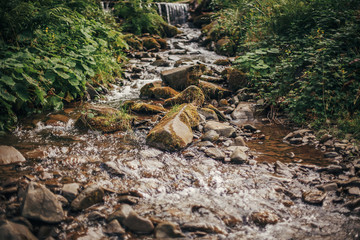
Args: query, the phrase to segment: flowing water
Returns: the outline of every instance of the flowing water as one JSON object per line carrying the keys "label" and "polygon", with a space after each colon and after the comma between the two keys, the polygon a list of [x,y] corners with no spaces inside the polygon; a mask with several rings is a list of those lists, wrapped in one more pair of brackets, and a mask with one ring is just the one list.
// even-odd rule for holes
{"label": "flowing water", "polygon": [[[89,222],[85,216],[95,209],[108,215],[119,206],[116,193],[132,192],[142,196],[134,208],[140,215],[175,222],[181,225],[185,223],[205,223],[215,227],[214,233],[207,235],[204,239],[358,239],[360,226],[359,218],[348,215],[349,211],[331,201],[337,196],[335,192],[329,194],[321,207],[303,203],[300,197],[290,197],[285,194],[283,189],[290,191],[296,196],[301,196],[302,191],[311,189],[329,179],[306,165],[294,163],[294,159],[288,157],[287,153],[294,152],[295,156],[307,164],[327,165],[320,152],[312,147],[291,147],[280,140],[290,131],[279,126],[258,122],[254,123],[268,137],[261,141],[257,139],[247,142],[255,159],[249,164],[240,165],[225,163],[208,158],[196,145],[197,141],[184,150],[176,153],[164,152],[147,146],[145,140],[149,127],[136,128],[132,132],[107,134],[91,131],[80,131],[74,127],[74,120],[79,115],[76,104],[60,112],[37,116],[22,122],[13,134],[0,138],[0,144],[12,145],[26,156],[27,162],[19,166],[0,166],[0,182],[10,178],[25,177],[42,183],[58,194],[63,183],[77,182],[82,184],[99,183],[107,190],[105,204],[92,207],[77,215],[73,215],[72,221],[58,225],[59,239],[99,239],[105,236],[103,232],[104,221]],[[175,62],[180,60],[185,63],[203,63],[220,71],[219,67],[212,65],[214,60],[223,58],[199,46],[197,40],[200,34],[199,30],[184,24],[181,28],[183,34],[169,40],[170,49],[158,54],[170,63],[170,67],[155,67],[148,60],[131,58],[129,65],[134,65],[142,69],[140,80],[125,81],[123,86],[117,87],[104,99],[98,102],[117,107],[121,101],[129,99],[138,99],[140,87],[146,83],[160,79],[160,71],[174,67]],[[252,213],[266,211],[278,216],[278,223],[264,227],[255,225],[250,217]],[[290,175],[282,175],[274,171],[274,163],[278,160],[289,163]],[[184,231],[188,238],[198,238],[202,233],[196,234]],[[149,239],[153,236],[134,236],[127,237]],[[193,153],[193,158],[183,157],[187,153]],[[150,121],[155,121],[157,117],[144,117]],[[218,148],[225,148],[224,143],[219,143]],[[61,114],[62,122],[50,120],[58,119]]]}

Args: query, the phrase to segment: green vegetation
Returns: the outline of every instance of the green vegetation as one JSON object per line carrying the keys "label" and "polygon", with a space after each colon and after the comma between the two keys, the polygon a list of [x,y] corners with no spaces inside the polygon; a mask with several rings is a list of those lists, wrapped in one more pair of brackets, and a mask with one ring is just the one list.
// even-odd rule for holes
{"label": "green vegetation", "polygon": [[310,123],[313,127],[325,128],[335,124],[341,129],[360,138],[360,80],[359,76],[360,62],[360,2],[355,0],[220,0],[212,0],[211,5],[214,10],[218,9],[212,20],[212,25],[202,28],[214,42],[225,37],[230,39],[236,44],[236,67],[245,72],[249,80],[248,86],[258,94],[258,98],[264,98],[274,110],[283,110],[287,112],[291,119],[300,124]]}
{"label": "green vegetation", "polygon": [[122,53],[127,46],[120,32],[116,30],[115,21],[104,14],[95,0],[37,0],[31,1],[15,0],[13,1],[0,1],[0,26],[1,30],[0,47],[0,131],[11,130],[17,120],[17,116],[21,115],[25,116],[34,113],[46,110],[61,109],[64,103],[84,97],[87,83],[97,87],[105,84],[121,73],[121,63],[124,59]]}

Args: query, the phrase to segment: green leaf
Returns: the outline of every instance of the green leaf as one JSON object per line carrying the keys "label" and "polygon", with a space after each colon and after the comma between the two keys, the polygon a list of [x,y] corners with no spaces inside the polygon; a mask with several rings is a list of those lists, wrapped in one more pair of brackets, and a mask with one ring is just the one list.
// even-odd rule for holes
{"label": "green leaf", "polygon": [[37,82],[32,78],[28,75],[24,73],[22,73],[22,75],[26,80],[29,84],[36,86],[37,86]]}
{"label": "green leaf", "polygon": [[0,97],[7,101],[11,102],[15,102],[16,101],[16,97],[12,95],[5,90],[4,89],[0,89]]}
{"label": "green leaf", "polygon": [[14,88],[15,90],[15,92],[18,98],[19,98],[23,101],[25,102],[29,100],[30,98],[29,93],[27,88],[21,84],[17,83],[19,84],[16,84]]}
{"label": "green leaf", "polygon": [[64,79],[68,79],[71,77],[69,75],[63,72],[59,71],[58,71],[54,69],[54,72],[59,76]]}
{"label": "green leaf", "polygon": [[13,85],[14,87],[15,83],[11,77],[4,75],[0,78],[0,81],[7,85],[8,86],[12,87]]}

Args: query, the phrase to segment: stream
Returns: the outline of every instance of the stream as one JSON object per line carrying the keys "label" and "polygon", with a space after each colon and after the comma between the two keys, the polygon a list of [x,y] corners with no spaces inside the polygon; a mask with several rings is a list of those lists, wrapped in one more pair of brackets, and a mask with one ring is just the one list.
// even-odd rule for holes
{"label": "stream", "polygon": [[[105,219],[89,220],[88,216],[95,211],[107,216],[120,207],[119,196],[130,195],[137,201],[131,207],[141,216],[150,219],[155,223],[160,220],[178,223],[187,239],[359,239],[360,223],[358,216],[351,215],[349,210],[336,201],[339,196],[337,191],[330,191],[321,205],[308,204],[301,199],[302,193],[313,189],[334,179],[333,175],[324,173],[316,170],[331,164],[315,146],[296,146],[283,142],[283,137],[292,131],[281,125],[276,125],[257,118],[249,121],[233,122],[234,126],[241,126],[247,123],[253,124],[260,131],[245,138],[252,158],[248,164],[236,164],[219,161],[206,156],[202,148],[197,145],[201,140],[201,132],[196,130],[194,142],[188,147],[181,151],[173,153],[159,150],[146,145],[145,137],[151,128],[146,126],[135,128],[131,131],[105,134],[99,132],[78,130],[74,125],[79,112],[78,104],[74,104],[62,111],[39,115],[24,120],[13,133],[0,138],[0,145],[8,145],[17,148],[28,161],[19,165],[0,166],[0,182],[16,181],[25,182],[33,181],[42,183],[54,193],[60,194],[64,183],[78,183],[84,187],[92,183],[97,183],[105,189],[104,202],[92,206],[78,213],[73,213],[65,207],[67,220],[55,225],[45,224],[51,228],[54,239],[117,239],[104,233]],[[180,28],[183,33],[168,40],[169,49],[155,53],[142,52],[131,55],[122,86],[115,86],[104,98],[91,102],[95,104],[105,104],[117,108],[126,100],[138,100],[140,88],[148,83],[161,80],[160,71],[174,68],[174,64],[204,64],[220,73],[225,67],[214,65],[214,61],[225,58],[200,46],[199,42],[200,30],[183,23]],[[16,194],[0,201],[0,210],[9,217],[18,216]],[[128,239],[153,239],[153,234],[142,235],[127,231],[123,238]],[[152,65],[157,57],[169,62],[169,66],[164,67]],[[256,214],[263,215],[270,224],[257,224]],[[157,122],[159,116],[139,116],[148,121]],[[224,149],[229,145],[225,140],[216,143],[217,148]],[[44,223],[34,222],[34,227],[39,231]],[[276,170],[282,167],[281,163],[286,163],[283,171]],[[349,180],[345,173],[342,180]],[[135,77],[134,68],[138,69]]]}

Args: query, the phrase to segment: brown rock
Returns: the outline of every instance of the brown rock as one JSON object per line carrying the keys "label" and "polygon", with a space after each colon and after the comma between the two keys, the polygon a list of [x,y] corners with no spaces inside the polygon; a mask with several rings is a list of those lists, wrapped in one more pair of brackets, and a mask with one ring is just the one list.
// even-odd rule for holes
{"label": "brown rock", "polygon": [[268,224],[275,224],[279,221],[279,217],[275,214],[267,211],[263,211],[261,212],[255,212],[251,214],[250,218],[254,223],[263,227],[267,225]]}
{"label": "brown rock", "polygon": [[22,162],[26,161],[23,155],[17,150],[14,147],[10,146],[1,145],[0,148],[0,165],[5,165],[9,164]]}
{"label": "brown rock", "polygon": [[204,70],[204,66],[202,65],[193,65],[191,66],[186,66],[175,68],[161,72],[161,77],[164,83],[176,90],[180,91],[183,90],[191,85],[196,85],[199,83],[199,79],[202,74]]}
{"label": "brown rock", "polygon": [[196,106],[202,106],[205,100],[204,94],[203,93],[201,89],[195,86],[190,86],[187,88],[179,94],[172,98],[165,100],[164,105],[165,107],[177,105],[185,103],[191,103]]}

